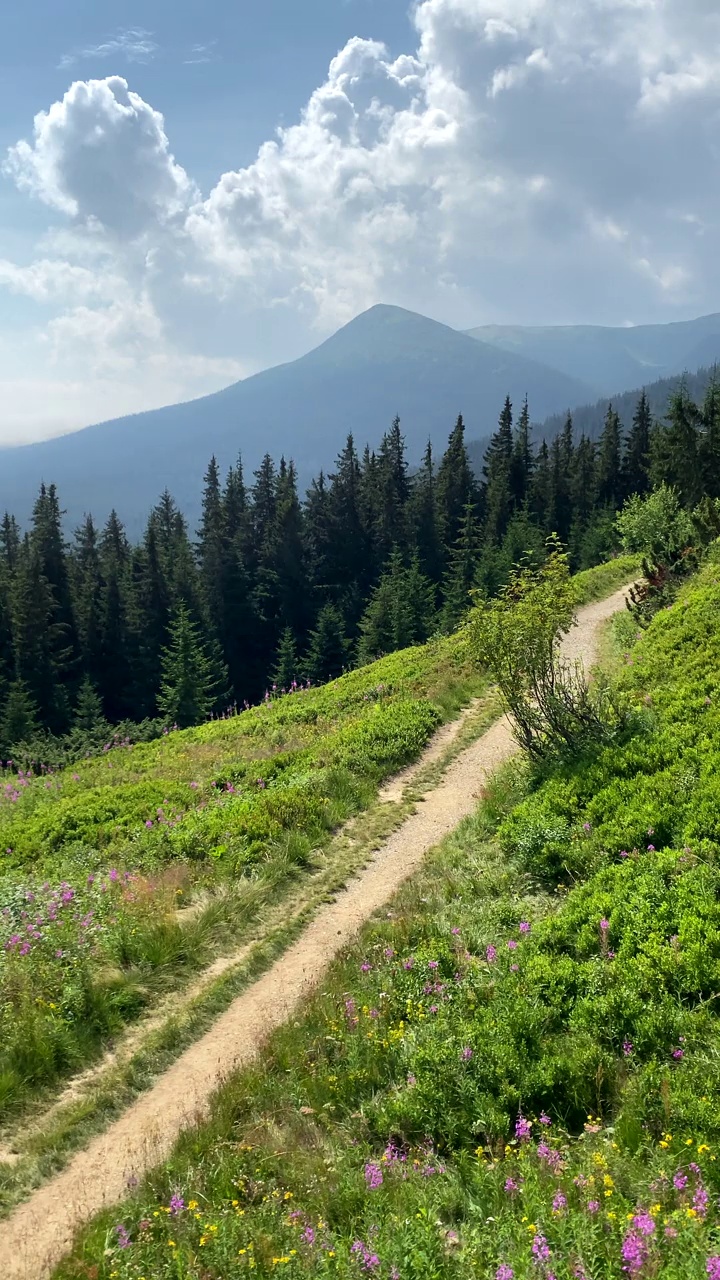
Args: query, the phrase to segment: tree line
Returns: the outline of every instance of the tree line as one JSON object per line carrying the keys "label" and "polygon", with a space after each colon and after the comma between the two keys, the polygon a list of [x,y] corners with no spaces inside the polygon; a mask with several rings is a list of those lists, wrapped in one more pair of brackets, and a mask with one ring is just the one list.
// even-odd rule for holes
{"label": "tree line", "polygon": [[720,497],[720,381],[713,375],[701,404],[692,399],[684,382],[672,394],[664,420],[654,420],[644,391],[626,428],[610,404],[599,440],[575,433],[571,414],[555,438],[533,444],[527,401],[516,415],[507,399],[477,476],[468,457],[463,418],[458,417],[443,455],[436,460],[429,445],[418,469],[409,468],[400,421],[395,419],[378,449],[359,452],[349,436],[330,475],[319,474],[301,498],[294,463],[266,456],[247,482],[240,461],[222,477],[213,458],[205,475],[200,527],[192,531],[169,492],[162,493],[139,542],[132,545],[115,511],[101,530],[88,514],[69,542],[64,535],[60,498],[53,485],[41,487],[27,532],[7,513],[0,524],[0,752],[42,733],[56,737],[109,724],[186,725],[260,697],[268,687],[329,680],[353,664],[454,629],[467,609],[472,588],[494,595],[525,551],[543,558],[546,536],[557,533],[578,569],[605,559],[616,547],[615,515],[627,497],[666,482],[689,508],[703,496]]}

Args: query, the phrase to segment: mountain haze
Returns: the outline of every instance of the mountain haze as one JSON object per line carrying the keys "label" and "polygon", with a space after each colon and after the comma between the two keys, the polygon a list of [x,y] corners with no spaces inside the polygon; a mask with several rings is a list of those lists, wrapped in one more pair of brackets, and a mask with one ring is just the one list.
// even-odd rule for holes
{"label": "mountain haze", "polygon": [[395,307],[378,305],[357,317],[318,347],[296,361],[258,373],[219,392],[191,401],[101,423],[53,440],[0,451],[0,510],[8,508],[25,521],[41,480],[56,484],[71,527],[89,510],[102,521],[114,506],[132,533],[136,534],[162,489],[168,488],[194,527],[198,517],[203,474],[212,453],[225,468],[242,453],[247,478],[265,453],[295,459],[302,484],[332,464],[348,432],[354,433],[358,446],[377,445],[396,413],[400,415],[411,463],[418,461],[429,437],[437,447],[443,446],[459,412],[465,416],[471,436],[484,439],[493,430],[506,394],[518,402],[527,393],[536,419],[591,398],[593,388],[567,374],[547,368],[522,354],[503,351],[420,315]]}
{"label": "mountain haze", "polygon": [[531,327],[513,326],[483,326],[469,330],[469,335],[502,351],[534,360],[579,379],[592,386],[594,394],[611,396],[657,380],[720,361],[720,312],[684,322],[626,327],[578,326]]}

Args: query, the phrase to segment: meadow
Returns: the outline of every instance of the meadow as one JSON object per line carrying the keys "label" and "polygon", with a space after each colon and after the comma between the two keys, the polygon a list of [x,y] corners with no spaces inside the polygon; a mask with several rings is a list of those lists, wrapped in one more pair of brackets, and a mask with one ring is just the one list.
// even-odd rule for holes
{"label": "meadow", "polygon": [[720,719],[720,570],[712,562],[641,635],[622,614],[614,625],[615,682],[629,712],[624,738],[571,763],[515,764],[495,780],[476,815],[438,848],[418,876],[363,933],[297,1022],[275,1033],[257,1066],[234,1076],[217,1096],[211,1121],[184,1136],[171,1159],[116,1208],[92,1223],[55,1280],[225,1280],[246,1275],[380,1277],[386,1280],[620,1280],[627,1277],[720,1277],[720,1025],[716,1011],[720,983]]}

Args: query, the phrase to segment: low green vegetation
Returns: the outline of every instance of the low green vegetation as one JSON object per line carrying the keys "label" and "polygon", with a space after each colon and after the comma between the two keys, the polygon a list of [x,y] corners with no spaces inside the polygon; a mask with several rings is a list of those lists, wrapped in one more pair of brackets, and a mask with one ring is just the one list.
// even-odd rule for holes
{"label": "low green vegetation", "polygon": [[[0,1044],[0,1116],[17,1106],[36,1090],[84,1065],[122,1026],[240,935],[260,909],[311,863],[313,852],[344,819],[368,806],[382,780],[416,758],[437,726],[483,688],[459,637],[393,655],[328,685],[287,695],[237,715],[131,747],[118,746],[66,770],[36,777],[8,772],[0,806]],[[197,896],[197,911],[177,911]]]}
{"label": "low green vegetation", "polygon": [[629,613],[615,623],[615,643],[623,656],[617,691],[629,716],[621,737],[576,757],[515,765],[490,786],[480,810],[434,853],[419,876],[365,931],[297,1021],[276,1033],[255,1068],[236,1074],[217,1096],[211,1121],[184,1136],[171,1159],[117,1208],[92,1224],[55,1280],[228,1280],[248,1274],[413,1280],[649,1280],[719,1278],[720,1024],[717,1007],[720,973],[720,719],[720,572],[711,558],[701,574],[639,634]]}

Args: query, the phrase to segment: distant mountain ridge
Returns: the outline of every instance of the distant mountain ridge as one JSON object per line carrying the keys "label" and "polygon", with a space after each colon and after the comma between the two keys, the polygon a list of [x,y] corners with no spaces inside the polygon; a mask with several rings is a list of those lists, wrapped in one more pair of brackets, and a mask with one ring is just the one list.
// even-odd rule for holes
{"label": "distant mountain ridge", "polygon": [[483,326],[466,331],[473,337],[507,352],[533,359],[561,372],[569,372],[592,387],[595,395],[615,395],[635,387],[703,366],[710,366],[720,359],[720,312],[688,321],[628,327],[577,326],[532,327],[514,326]]}
{"label": "distant mountain ridge", "polygon": [[322,469],[329,471],[348,433],[353,432],[358,448],[376,447],[396,413],[401,419],[411,465],[418,464],[428,439],[440,451],[459,413],[463,413],[475,455],[482,451],[508,394],[517,408],[527,393],[534,422],[545,422],[538,434],[553,434],[573,405],[577,427],[598,435],[599,396],[611,396],[618,405],[626,392],[637,398],[637,388],[720,359],[720,313],[676,324],[613,329],[594,326],[539,328],[485,326],[464,333],[400,307],[377,305],[360,315],[302,358],[264,371],[213,394],[195,400],[107,421],[49,441],[0,450],[0,510],[9,509],[26,522],[41,481],[56,483],[70,529],[90,510],[99,522],[115,507],[133,537],[138,534],[163,488],[170,490],[194,530],[199,519],[202,478],[212,453],[224,469],[242,455],[248,481],[264,453],[295,460],[302,487]]}
{"label": "distant mountain ridge", "polygon": [[463,412],[471,435],[484,438],[492,431],[507,393],[517,401],[527,393],[536,414],[544,415],[589,398],[592,391],[585,383],[520,356],[505,352],[415,313],[381,304],[360,315],[310,353],[293,362],[257,374],[216,393],[188,402],[113,420],[45,442],[0,451],[0,510],[9,509],[26,521],[41,480],[57,484],[69,527],[76,526],[88,509],[102,522],[114,506],[132,534],[137,534],[161,491],[167,486],[194,528],[199,516],[203,473],[213,452],[225,468],[242,453],[247,479],[266,451],[276,459],[294,457],[303,485],[321,469],[330,469],[349,431],[355,435],[358,447],[376,446],[395,415],[400,414],[411,463],[418,462],[429,437],[441,449],[459,413]]}

